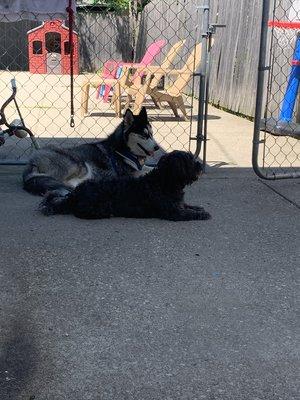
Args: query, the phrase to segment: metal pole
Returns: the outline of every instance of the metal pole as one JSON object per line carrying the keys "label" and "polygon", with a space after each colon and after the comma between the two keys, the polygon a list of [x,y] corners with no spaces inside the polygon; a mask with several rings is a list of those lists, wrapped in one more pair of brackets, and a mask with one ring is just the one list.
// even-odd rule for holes
{"label": "metal pole", "polygon": [[253,168],[255,172],[260,178],[265,179],[272,180],[279,179],[298,178],[300,177],[300,173],[296,172],[290,174],[271,172],[273,173],[262,173],[258,164],[259,148],[260,144],[264,142],[260,140],[261,123],[263,102],[264,86],[264,81],[265,71],[269,69],[265,64],[267,48],[268,30],[268,24],[270,4],[270,0],[263,0],[262,14],[261,27],[261,37],[259,53],[258,78],[257,85],[256,97],[255,114],[254,126],[253,141],[252,162]]}
{"label": "metal pole", "polygon": [[[196,76],[199,76],[199,89],[198,104],[197,127],[197,144],[195,153],[195,157],[198,157],[201,151],[201,147],[202,143],[205,139],[203,132],[204,128],[205,112],[205,105],[207,89],[206,84],[207,77],[208,45],[209,24],[210,12],[210,0],[204,0],[204,5],[200,7],[203,11],[202,16],[202,31],[201,35],[202,39],[202,52],[200,69]],[[203,159],[204,169],[206,160]]]}
{"label": "metal pole", "polygon": [[206,81],[205,100],[204,113],[204,117],[203,138],[203,169],[205,173],[206,168],[206,164],[207,144],[207,133],[208,115],[209,95],[209,87],[210,67],[210,59],[211,41],[212,39],[211,34],[208,38],[208,45],[207,52],[208,50],[207,63],[207,68],[206,72],[207,76]]}
{"label": "metal pole", "polygon": [[260,178],[266,178],[260,171],[258,164],[258,159],[260,140],[260,132],[262,112],[263,102],[264,78],[265,73],[266,69],[265,63],[266,57],[267,44],[268,32],[268,24],[269,12],[270,0],[263,0],[262,14],[261,25],[261,36],[259,54],[258,75],[256,95],[255,113],[254,130],[253,141],[252,162],[253,168],[255,172]]}

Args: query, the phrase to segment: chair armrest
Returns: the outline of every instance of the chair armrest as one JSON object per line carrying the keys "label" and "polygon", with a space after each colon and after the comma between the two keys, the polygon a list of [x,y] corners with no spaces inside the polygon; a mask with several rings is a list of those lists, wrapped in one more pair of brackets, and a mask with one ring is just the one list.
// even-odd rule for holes
{"label": "chair armrest", "polygon": [[145,64],[139,63],[132,63],[134,62],[130,63],[131,62],[127,63],[119,62],[119,66],[131,68],[137,68],[142,67],[144,66],[145,68]]}
{"label": "chair armrest", "polygon": [[89,84],[90,85],[94,87],[97,87],[103,84],[115,85],[118,81],[117,79],[107,78],[102,78],[99,76],[100,77],[96,77],[85,80],[81,85],[82,87]]}
{"label": "chair armrest", "polygon": [[137,69],[137,73],[152,74],[172,75],[178,75],[191,74],[191,72],[184,69],[177,70],[175,69],[163,68],[160,66],[146,66],[142,67],[138,67]]}

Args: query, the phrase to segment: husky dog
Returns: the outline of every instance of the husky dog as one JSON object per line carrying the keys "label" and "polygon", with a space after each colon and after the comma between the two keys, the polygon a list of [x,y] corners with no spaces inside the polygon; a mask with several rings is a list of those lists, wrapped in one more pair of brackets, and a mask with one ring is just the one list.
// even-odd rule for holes
{"label": "husky dog", "polygon": [[159,147],[153,137],[152,129],[148,119],[146,109],[143,107],[139,115],[135,116],[130,109],[126,110],[122,123],[118,126],[112,134],[103,140],[88,144],[84,144],[69,148],[57,148],[53,146],[37,150],[29,162],[23,174],[23,186],[25,190],[33,194],[44,196],[47,192],[54,190],[62,196],[67,194],[71,191],[78,185],[88,179],[100,180],[110,178],[133,176],[141,175],[143,167],[146,157],[152,156]]}
{"label": "husky dog", "polygon": [[146,175],[138,178],[128,177],[123,179],[115,178],[98,181],[90,180],[81,184],[66,196],[58,196],[55,192],[51,192],[45,197],[40,206],[40,211],[46,215],[57,214],[74,214],[77,218],[92,219],[99,219],[112,217],[143,218],[157,218],[175,221],[206,220],[210,218],[210,214],[201,207],[187,205],[184,201],[184,187],[197,180],[203,169],[201,162],[195,160],[191,153],[180,151],[174,151],[161,157],[156,167]]}

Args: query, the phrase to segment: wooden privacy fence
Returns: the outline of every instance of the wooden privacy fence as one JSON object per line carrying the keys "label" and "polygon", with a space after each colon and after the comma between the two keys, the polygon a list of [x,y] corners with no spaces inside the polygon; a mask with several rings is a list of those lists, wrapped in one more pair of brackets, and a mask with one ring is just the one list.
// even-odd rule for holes
{"label": "wooden privacy fence", "polygon": [[[225,24],[226,28],[217,30],[211,56],[210,87],[210,101],[214,104],[229,110],[249,116],[254,117],[258,66],[260,36],[262,12],[262,0],[211,0],[211,15],[210,19],[212,23]],[[187,52],[201,36],[202,22],[201,18],[202,12],[198,7],[204,4],[204,0],[190,0],[168,1],[152,0],[144,10],[141,33],[143,37],[143,42],[148,44],[152,40],[158,38],[162,35],[172,42],[182,38],[187,38],[186,48]],[[274,92],[273,97],[267,106],[272,110],[276,110],[281,102],[283,97],[282,88],[286,86],[289,73],[291,56],[293,52],[294,40],[287,40],[284,48],[277,46],[274,53],[276,60],[271,60],[275,84],[279,87]],[[292,0],[281,0],[275,14],[275,19],[284,20],[288,18],[288,11],[292,5]],[[271,20],[274,1],[270,1],[270,18]],[[177,59],[178,64],[182,63],[184,58],[182,54]],[[192,88],[190,84],[187,94],[191,93]],[[271,40],[271,28],[268,35]],[[266,66],[270,60],[266,58]],[[194,86],[197,87],[197,79]]]}
{"label": "wooden privacy fence", "polygon": [[[255,93],[256,87],[261,15],[261,0],[211,0],[211,22],[216,22],[220,24],[227,24],[225,28],[216,31],[214,47],[212,51],[211,62],[210,98],[211,102],[227,109],[250,116],[254,116]],[[187,49],[194,44],[192,42],[200,39],[202,23],[201,18],[202,11],[196,7],[203,5],[203,1],[199,0],[160,1],[154,0],[144,10],[142,33],[147,32],[147,43],[153,39],[161,36],[163,31],[163,36],[175,41],[179,38],[188,38]]]}
{"label": "wooden privacy fence", "polygon": [[[212,52],[211,65],[210,98],[211,102],[227,109],[250,116],[254,116],[254,110],[257,70],[262,0],[211,0],[211,22],[226,24],[226,28],[218,30],[215,36],[215,44]],[[165,38],[171,45],[180,39],[186,39],[185,48],[175,62],[175,68],[183,64],[195,43],[200,40],[201,28],[201,11],[197,7],[203,5],[203,0],[152,0],[145,8],[141,16],[137,53],[138,57],[142,56],[148,44],[159,38]],[[76,18],[76,29],[79,35],[80,47],[80,68],[82,72],[86,71],[90,72],[97,71],[107,59],[113,58],[126,60],[130,60],[130,52],[129,39],[130,35],[128,18],[114,15],[110,13],[78,12]],[[13,24],[0,23],[0,67],[5,70],[7,66],[12,70],[28,70],[27,42],[26,33],[31,27],[38,26],[37,22],[21,21]],[[163,52],[157,62],[161,61],[165,55]],[[191,94],[191,83],[186,91]]]}
{"label": "wooden privacy fence", "polygon": [[254,116],[254,112],[257,78],[260,35],[261,13],[261,0],[214,0],[213,4],[212,21],[216,21],[219,23],[226,24],[226,28],[217,31],[215,38],[215,44],[212,53],[210,91],[210,98],[212,102],[230,110],[250,116]]}

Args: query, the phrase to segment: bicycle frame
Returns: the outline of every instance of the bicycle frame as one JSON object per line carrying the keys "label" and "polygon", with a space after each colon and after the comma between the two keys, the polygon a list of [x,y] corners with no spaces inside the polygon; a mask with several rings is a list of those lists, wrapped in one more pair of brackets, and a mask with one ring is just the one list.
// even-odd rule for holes
{"label": "bicycle frame", "polygon": [[[26,132],[29,136],[32,142],[34,147],[38,150],[39,146],[33,134],[30,129],[26,127],[19,108],[16,99],[17,88],[15,79],[11,80],[12,93],[10,97],[4,102],[0,109],[0,126],[4,124],[7,128],[6,130],[2,130],[1,134],[7,134],[10,136],[16,135],[18,129]],[[5,111],[6,107],[13,101],[17,110],[22,125],[14,125],[9,123],[5,115]],[[4,144],[5,140],[4,138],[2,144]]]}

